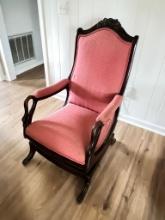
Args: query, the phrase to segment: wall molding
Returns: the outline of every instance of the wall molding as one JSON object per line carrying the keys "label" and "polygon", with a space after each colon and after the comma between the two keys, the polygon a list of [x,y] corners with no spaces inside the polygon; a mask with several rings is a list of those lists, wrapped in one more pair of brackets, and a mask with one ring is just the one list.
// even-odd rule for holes
{"label": "wall molding", "polygon": [[119,120],[135,126],[145,129],[158,134],[164,136],[165,136],[165,127],[161,126],[158,125],[147,121],[146,120],[142,120],[131,116],[120,114],[119,116]]}
{"label": "wall molding", "polygon": [[44,12],[44,1],[42,0],[37,0],[38,9],[39,19],[40,30],[41,40],[42,51],[43,53],[44,68],[46,84],[48,87],[50,84],[50,74],[48,54],[48,48],[47,41],[48,43],[46,31],[45,16],[46,16]]}
{"label": "wall molding", "polygon": [[54,94],[54,98],[58,99],[62,101],[65,101],[65,97],[66,98],[64,94],[63,93],[59,93],[55,95]]}

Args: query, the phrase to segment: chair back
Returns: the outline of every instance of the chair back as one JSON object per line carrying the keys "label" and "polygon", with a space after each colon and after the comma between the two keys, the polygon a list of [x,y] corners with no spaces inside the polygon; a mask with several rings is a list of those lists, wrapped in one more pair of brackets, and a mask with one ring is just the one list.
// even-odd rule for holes
{"label": "chair back", "polygon": [[71,74],[71,82],[68,102],[73,103],[92,110],[97,112],[101,112],[112,99],[115,94],[119,94],[123,91],[123,86],[126,82],[129,71],[131,61],[134,48],[137,41],[138,36],[132,37],[127,34],[121,26],[118,20],[109,19],[105,19],[91,28],[87,30],[78,29],[76,44],[75,57],[74,63]]}

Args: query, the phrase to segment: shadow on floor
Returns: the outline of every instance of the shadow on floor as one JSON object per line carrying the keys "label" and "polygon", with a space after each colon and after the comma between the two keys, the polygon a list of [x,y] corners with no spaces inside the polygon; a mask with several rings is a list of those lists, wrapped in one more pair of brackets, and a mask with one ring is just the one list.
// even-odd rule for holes
{"label": "shadow on floor", "polygon": [[152,178],[152,183],[150,189],[151,201],[152,199],[152,205],[150,215],[148,219],[153,219],[164,220],[165,218],[165,145],[162,139],[162,144],[161,142],[162,148],[161,146],[162,151],[155,167],[155,169]]}

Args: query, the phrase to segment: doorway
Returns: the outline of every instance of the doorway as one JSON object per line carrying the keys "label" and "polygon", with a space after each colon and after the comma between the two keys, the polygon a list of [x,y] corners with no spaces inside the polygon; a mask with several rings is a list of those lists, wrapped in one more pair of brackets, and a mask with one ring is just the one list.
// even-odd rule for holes
{"label": "doorway", "polygon": [[[44,68],[43,55],[41,41],[40,29],[39,20],[38,5],[37,0],[0,0],[0,5],[4,23],[5,28],[1,32],[0,34],[5,38],[6,42],[2,41],[2,45],[4,48],[4,53],[9,70],[10,75],[11,74],[9,81],[17,78],[23,74],[29,74],[30,70],[34,68],[38,68],[43,70]],[[34,71],[35,74],[39,74],[39,71]],[[45,78],[46,75],[40,74]],[[35,75],[34,78],[38,78]],[[11,58],[9,61],[9,57]],[[5,47],[8,46],[8,48]]]}

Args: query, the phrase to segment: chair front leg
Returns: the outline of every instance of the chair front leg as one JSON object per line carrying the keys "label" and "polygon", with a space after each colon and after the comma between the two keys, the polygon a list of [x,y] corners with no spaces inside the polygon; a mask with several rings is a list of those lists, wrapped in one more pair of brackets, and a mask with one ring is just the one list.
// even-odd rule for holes
{"label": "chair front leg", "polygon": [[80,204],[84,199],[86,195],[90,185],[92,177],[98,165],[98,163],[93,167],[92,168],[88,174],[87,172],[85,176],[84,177],[84,181],[81,191],[78,196],[77,198],[77,202]]}
{"label": "chair front leg", "polygon": [[77,202],[80,204],[84,199],[89,187],[91,180],[91,176],[87,176],[89,177],[85,177],[83,186],[80,193],[79,194],[77,198]]}
{"label": "chair front leg", "polygon": [[110,145],[111,145],[115,144],[116,140],[114,133],[112,133],[112,135],[110,139]]}
{"label": "chair front leg", "polygon": [[33,144],[30,142],[29,141],[30,150],[28,154],[24,160],[22,162],[25,167],[31,160],[33,158],[36,151]]}

